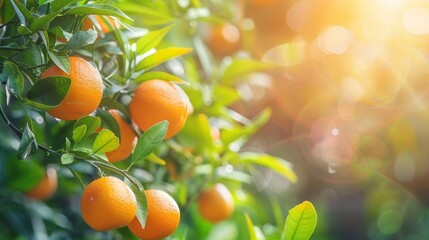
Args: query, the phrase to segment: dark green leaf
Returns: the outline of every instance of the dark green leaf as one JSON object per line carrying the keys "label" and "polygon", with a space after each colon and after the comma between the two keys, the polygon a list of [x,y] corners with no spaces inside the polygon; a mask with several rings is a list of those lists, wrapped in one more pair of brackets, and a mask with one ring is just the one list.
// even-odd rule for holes
{"label": "dark green leaf", "polygon": [[69,9],[64,13],[65,15],[70,14],[94,15],[100,15],[115,16],[123,19],[127,19],[132,21],[132,19],[127,16],[127,15],[117,8],[110,5],[104,4],[88,4],[80,6],[72,7]]}
{"label": "dark green leaf", "polygon": [[137,63],[136,70],[138,71],[143,70],[147,70],[157,66],[169,60],[180,56],[190,52],[193,49],[187,48],[178,48],[172,47],[170,48],[162,49],[151,55],[142,60],[138,65]]}
{"label": "dark green leaf", "polygon": [[101,105],[106,107],[110,109],[116,109],[118,110],[127,116],[129,116],[129,113],[126,107],[122,104],[115,100],[111,98],[105,97],[107,98],[103,98],[101,102]]}
{"label": "dark green leaf", "polygon": [[58,16],[58,14],[57,12],[53,12],[53,13],[48,14],[38,18],[31,22],[30,27],[29,25],[29,30],[34,33],[42,28],[46,27],[54,18]]}
{"label": "dark green leaf", "polygon": [[33,133],[27,124],[24,130],[17,154],[18,158],[23,159],[25,159],[33,153],[38,150],[38,145],[35,137]]}
{"label": "dark green leaf", "polygon": [[54,54],[56,53],[48,52],[49,56],[51,59],[55,64],[57,66],[62,70],[68,74],[70,73],[70,67],[69,58],[65,56],[61,56]]}
{"label": "dark green leaf", "polygon": [[165,81],[169,81],[177,83],[186,83],[186,82],[179,78],[175,76],[165,72],[150,71],[152,72],[147,72],[141,75],[134,80],[134,82],[139,83],[150,80],[157,79],[163,80]]}
{"label": "dark green leaf", "polygon": [[285,223],[283,239],[286,240],[309,240],[315,229],[317,224],[317,214],[315,209],[312,203],[308,201],[304,201],[304,202],[296,206],[290,210]]}
{"label": "dark green leaf", "polygon": [[127,183],[131,188],[136,197],[138,209],[136,215],[142,227],[143,228],[144,228],[146,224],[147,214],[148,213],[147,208],[147,201],[144,188],[142,188],[139,190],[135,185],[130,183],[128,179],[127,178]]}
{"label": "dark green leaf", "polygon": [[168,32],[172,29],[172,25],[166,27],[159,30],[149,32],[149,33],[142,37],[137,41],[137,54],[142,54],[159,45],[159,44]]}
{"label": "dark green leaf", "polygon": [[[26,23],[25,20],[26,20],[31,23],[32,22],[34,21],[34,18],[30,11],[19,1],[17,0],[10,0],[11,5],[12,5],[20,21],[21,25],[24,25],[25,27]],[[5,5],[9,3],[9,1],[5,1]]]}
{"label": "dark green leaf", "polygon": [[245,164],[255,164],[266,167],[278,173],[293,183],[297,183],[298,179],[295,173],[292,169],[292,165],[284,159],[278,158],[267,154],[250,152],[244,152],[239,154],[239,162]]}
{"label": "dark green leaf", "polygon": [[101,153],[113,151],[119,147],[119,138],[115,136],[115,134],[111,131],[107,129],[103,129],[97,136],[94,142],[93,147],[93,153]]}
{"label": "dark green leaf", "polygon": [[50,77],[38,80],[29,90],[27,94],[28,99],[34,102],[43,104],[47,106],[54,107],[61,103],[61,102],[66,95],[70,87],[71,81],[68,77],[57,76],[55,77]]}
{"label": "dark green leaf", "polygon": [[168,121],[163,121],[154,125],[146,131],[144,133],[139,139],[132,155],[132,162],[133,164],[139,161],[146,159],[153,151],[157,149],[162,142],[164,138],[168,128]]}
{"label": "dark green leaf", "polygon": [[76,127],[73,129],[72,138],[74,141],[76,143],[82,140],[86,134],[87,130],[87,126],[85,125],[81,125],[77,127]]}
{"label": "dark green leaf", "polygon": [[86,132],[84,135],[84,136],[88,136],[95,132],[100,127],[101,123],[101,119],[98,117],[89,116],[85,116],[76,121],[77,122],[73,125],[75,129],[81,126],[86,126]]}
{"label": "dark green leaf", "polygon": [[7,163],[5,172],[6,178],[6,184],[8,188],[24,192],[29,191],[35,187],[39,183],[42,178],[44,174],[44,170],[41,166],[37,161],[27,160],[19,161],[16,156],[9,156],[7,161],[2,161]]}
{"label": "dark green leaf", "polygon": [[20,98],[22,94],[24,86],[24,78],[20,70],[16,64],[12,62],[6,61],[4,65],[3,72],[3,74],[7,77],[6,84],[11,92],[15,95]]}
{"label": "dark green leaf", "polygon": [[94,43],[97,38],[97,32],[94,30],[90,30],[86,31],[80,31],[74,34],[73,35],[68,42],[64,47],[64,50],[76,50],[80,49],[84,46]]}
{"label": "dark green leaf", "polygon": [[61,163],[64,165],[66,165],[70,164],[74,162],[74,154],[70,153],[66,153],[62,155],[61,158]]}
{"label": "dark green leaf", "polygon": [[58,37],[64,38],[68,40],[74,35],[64,30],[59,26],[57,26],[48,30],[51,34],[52,33]]}
{"label": "dark green leaf", "polygon": [[30,47],[25,50],[21,52],[20,52],[13,57],[14,62],[15,62],[19,63],[28,67],[33,67],[45,64],[45,61],[43,51],[39,46],[35,44],[31,44]]}
{"label": "dark green leaf", "polygon": [[[9,0],[5,0],[3,1],[3,5],[0,9],[0,15],[2,18],[2,20],[3,24],[7,23],[12,20],[15,16],[16,13],[14,7],[12,3],[12,0],[8,1]],[[21,12],[21,16],[25,19],[25,16],[24,18]]]}

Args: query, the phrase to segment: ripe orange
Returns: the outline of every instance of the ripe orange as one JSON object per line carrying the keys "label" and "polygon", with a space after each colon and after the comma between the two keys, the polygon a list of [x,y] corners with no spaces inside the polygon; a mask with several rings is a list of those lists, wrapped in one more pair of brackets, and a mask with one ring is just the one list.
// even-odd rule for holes
{"label": "ripe orange", "polygon": [[56,191],[58,186],[57,173],[55,169],[51,167],[49,167],[46,171],[45,175],[44,175],[40,181],[37,186],[30,191],[25,194],[28,198],[36,200],[46,200],[50,198],[54,195]]}
{"label": "ripe orange", "polygon": [[238,29],[234,25],[230,24],[224,25],[217,25],[213,26],[209,29],[204,37],[206,44],[210,48],[214,55],[219,56],[225,56],[230,55],[234,53],[239,49],[240,45],[240,33]]}
{"label": "ripe orange", "polygon": [[109,176],[100,178],[90,183],[83,191],[81,202],[81,209],[82,217],[89,226],[98,231],[110,230],[128,225],[134,217],[137,211],[137,203],[135,195],[125,182],[117,178]]}
{"label": "ripe orange", "polygon": [[120,145],[116,150],[109,152],[105,153],[107,157],[110,162],[116,162],[121,161],[129,157],[133,150],[137,142],[137,137],[135,133],[129,124],[125,121],[122,118],[117,110],[109,110],[109,112],[117,122],[119,126],[120,136]]}
{"label": "ripe orange", "polygon": [[233,213],[235,206],[233,198],[229,190],[222,184],[219,183],[203,191],[199,197],[198,202],[198,207],[199,211],[203,218],[211,222],[215,223],[223,220],[229,217]]}
{"label": "ripe orange", "polygon": [[139,238],[143,240],[155,240],[164,238],[170,235],[175,231],[179,224],[180,220],[180,211],[178,206],[174,199],[168,194],[160,190],[146,190],[145,192],[147,200],[148,208],[148,213],[145,227],[146,228],[142,229],[139,221],[136,216],[128,226],[131,232]]}
{"label": "ripe orange", "polygon": [[[112,30],[109,26],[103,19],[102,17],[97,15],[92,15],[94,16],[89,16],[85,18],[84,19],[82,22],[82,30],[87,31],[85,30],[93,29],[94,26],[100,30],[103,34],[107,34],[108,33]],[[110,17],[105,17],[110,23],[113,27],[117,25],[115,21]]]}
{"label": "ripe orange", "polygon": [[169,121],[168,129],[165,137],[166,139],[171,137],[178,133],[183,127],[186,121],[191,104],[186,94],[173,83],[160,80],[150,80],[139,85],[135,92],[135,94],[129,106],[132,119],[141,130],[145,131],[155,124],[164,120]]}
{"label": "ripe orange", "polygon": [[103,93],[103,85],[101,77],[97,69],[96,69],[87,61],[79,57],[69,57],[70,65],[70,74],[66,73],[56,66],[49,67],[41,76],[42,79],[47,77],[56,76],[65,76],[71,78],[71,83],[70,88],[67,94],[60,104],[54,108],[48,111],[49,114],[57,118],[65,120],[75,120],[87,115],[97,109],[101,101]]}

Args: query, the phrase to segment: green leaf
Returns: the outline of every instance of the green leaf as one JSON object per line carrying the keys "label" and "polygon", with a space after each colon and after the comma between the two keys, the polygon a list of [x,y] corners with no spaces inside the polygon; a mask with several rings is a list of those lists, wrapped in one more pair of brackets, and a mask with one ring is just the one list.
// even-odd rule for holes
{"label": "green leaf", "polygon": [[40,0],[38,1],[39,5],[41,5],[46,4],[55,1],[53,0]]}
{"label": "green leaf", "polygon": [[99,117],[101,120],[101,125],[104,129],[108,129],[112,131],[116,136],[120,137],[120,133],[119,126],[117,122],[113,117],[107,110],[99,109],[98,111],[97,109],[96,116]]}
{"label": "green leaf", "polygon": [[142,227],[143,228],[144,228],[146,224],[147,214],[148,214],[147,207],[147,201],[144,188],[142,188],[139,190],[135,185],[130,183],[128,179],[126,179],[127,184],[131,187],[132,190],[136,197],[138,210],[137,211],[136,215]]}
{"label": "green leaf", "polygon": [[[3,174],[2,180],[6,180],[6,184],[8,188],[24,192],[34,189],[40,181],[44,174],[44,170],[41,166],[37,161],[27,160],[19,161],[16,156],[8,156],[8,160],[3,159],[2,162],[6,164],[5,176]],[[7,178],[5,179],[3,177]]]}
{"label": "green leaf", "polygon": [[250,240],[257,240],[257,237],[255,231],[254,226],[248,214],[246,212],[245,215],[246,223],[249,234]]}
{"label": "green leaf", "polygon": [[56,27],[51,28],[47,31],[54,34],[55,36],[65,38],[68,40],[69,39],[74,35],[62,29],[60,26],[56,26]]}
{"label": "green leaf", "polygon": [[266,63],[255,60],[249,59],[236,59],[225,69],[221,78],[223,83],[229,84],[233,84],[234,80],[241,79],[246,75],[252,73],[274,69],[274,68],[279,67],[278,66],[271,64]]}
{"label": "green leaf", "polygon": [[31,22],[30,27],[29,25],[29,30],[34,33],[42,28],[46,27],[54,18],[58,16],[58,12],[54,12],[49,14],[48,14],[38,18]]}
{"label": "green leaf", "polygon": [[134,80],[134,82],[139,83],[150,80],[156,79],[173,82],[178,83],[188,83],[175,76],[165,72],[151,71],[152,72],[147,72],[141,75]]}
{"label": "green leaf", "polygon": [[132,155],[132,164],[145,159],[155,150],[156,150],[163,140],[167,131],[168,127],[168,121],[163,121],[154,125],[146,131],[144,133],[139,139]]}
{"label": "green leaf", "polygon": [[85,125],[81,125],[77,127],[76,127],[73,129],[72,138],[74,141],[76,143],[82,140],[86,134],[87,130],[87,126]]}
{"label": "green leaf", "polygon": [[56,66],[57,66],[62,70],[68,74],[70,73],[70,67],[69,58],[65,56],[61,56],[57,55],[56,54],[49,51],[48,54],[49,56]]}
{"label": "green leaf", "polygon": [[11,92],[15,95],[20,98],[22,94],[24,86],[24,78],[20,70],[16,64],[12,62],[6,61],[4,65],[3,72],[4,75],[7,76],[6,84]]}
{"label": "green leaf", "polygon": [[64,15],[72,14],[93,15],[101,15],[114,16],[118,17],[122,19],[127,19],[132,21],[133,20],[129,17],[127,15],[117,8],[110,5],[104,4],[87,4],[85,5],[72,7],[65,12]]}
{"label": "green leaf", "polygon": [[103,98],[100,104],[102,106],[108,107],[106,108],[110,109],[116,109],[118,110],[127,116],[129,116],[129,113],[127,109],[124,105],[117,101],[111,98],[107,97]]}
{"label": "green leaf", "polygon": [[27,122],[27,124],[24,130],[17,154],[18,158],[23,159],[25,159],[33,153],[38,150],[38,145],[35,136],[31,130],[30,129]]}
{"label": "green leaf", "polygon": [[38,80],[28,91],[27,96],[30,101],[42,104],[48,106],[52,108],[60,104],[63,99],[66,95],[70,87],[71,81],[68,77],[57,76],[55,77],[50,77]]}
{"label": "green leaf", "polygon": [[184,146],[194,149],[198,153],[202,153],[206,150],[212,150],[214,147],[214,143],[213,138],[211,134],[211,129],[208,117],[202,113],[197,115],[190,115],[187,119],[185,124],[181,131],[180,131],[176,137]]}
{"label": "green leaf", "polygon": [[[31,23],[32,22],[36,19],[34,17],[32,14],[20,1],[16,0],[10,0],[10,2],[14,9],[19,19],[21,24],[25,26],[26,25],[25,20],[26,20]],[[9,1],[5,1],[5,5],[8,5]]]}
{"label": "green leaf", "polygon": [[32,43],[30,43],[30,46],[25,50],[16,54],[13,58],[14,62],[19,63],[21,64],[19,65],[24,65],[30,68],[32,68],[46,63],[44,57],[43,51],[40,46]]}
{"label": "green leaf", "polygon": [[66,148],[66,150],[69,150],[71,148],[71,144],[70,140],[66,137],[65,140],[66,138],[66,144],[65,142]]}
{"label": "green leaf", "polygon": [[51,3],[51,11],[54,12],[55,12],[62,9],[63,8],[76,2],[81,1],[79,0],[56,0]]}
{"label": "green leaf", "polygon": [[93,153],[97,153],[108,152],[112,151],[118,148],[119,146],[119,138],[115,136],[115,134],[111,131],[107,129],[103,129],[97,136],[94,142],[93,147]]}
{"label": "green leaf", "polygon": [[101,119],[98,117],[89,116],[85,116],[76,121],[75,125],[74,123],[74,128],[77,128],[84,125],[87,127],[86,132],[84,136],[88,136],[95,132],[100,127],[101,123]]}
{"label": "green leaf", "polygon": [[193,49],[189,48],[178,48],[172,47],[170,48],[162,49],[151,55],[150,55],[141,61],[136,67],[136,71],[145,70],[147,70],[157,66],[169,60],[180,56],[190,52]]}
{"label": "green leaf", "polygon": [[164,28],[154,31],[149,32],[149,33],[142,37],[137,41],[137,54],[142,54],[148,51],[153,48],[157,47],[162,40],[168,32],[172,29],[173,25],[171,25]]}
{"label": "green leaf", "polygon": [[290,210],[285,223],[283,237],[284,240],[309,240],[314,231],[317,224],[317,214],[315,209],[312,203],[308,201],[304,201],[304,202],[296,206]]}
{"label": "green leaf", "polygon": [[[16,15],[16,11],[12,2],[12,1],[5,0],[3,1],[3,5],[0,9],[0,15],[2,18],[3,25],[4,24],[10,22],[15,16]],[[21,12],[20,14],[22,18],[25,19]]]}
{"label": "green leaf", "polygon": [[80,49],[85,46],[91,44],[93,44],[97,38],[97,32],[94,30],[90,30],[86,31],[80,31],[74,34],[73,35],[64,47],[64,50],[76,50]]}
{"label": "green leaf", "polygon": [[250,164],[255,164],[269,168],[274,171],[278,173],[293,183],[297,183],[298,179],[296,175],[292,169],[292,165],[284,159],[278,158],[267,154],[250,152],[244,152],[239,154],[239,162],[246,164],[252,163]]}
{"label": "green leaf", "polygon": [[119,8],[128,13],[132,13],[136,14],[143,19],[144,19],[144,24],[152,26],[163,25],[171,23],[176,20],[173,17],[169,16],[164,13],[155,10],[138,3],[133,3],[129,1],[125,2],[119,2],[116,4]]}
{"label": "green leaf", "polygon": [[74,162],[74,154],[70,153],[66,153],[62,155],[61,158],[61,163],[64,165],[66,165],[70,164]]}

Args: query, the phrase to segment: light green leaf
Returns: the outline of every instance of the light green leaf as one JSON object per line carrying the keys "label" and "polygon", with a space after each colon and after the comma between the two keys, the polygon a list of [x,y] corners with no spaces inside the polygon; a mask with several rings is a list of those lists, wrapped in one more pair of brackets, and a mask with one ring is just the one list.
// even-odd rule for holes
{"label": "light green leaf", "polygon": [[257,238],[254,228],[254,226],[248,214],[247,213],[245,214],[246,224],[248,229],[250,240],[257,240]]}
{"label": "light green leaf", "polygon": [[143,19],[144,19],[144,24],[147,25],[154,26],[159,25],[163,25],[171,23],[176,20],[174,18],[163,13],[142,5],[143,4],[133,3],[129,1],[128,1],[126,2],[119,2],[116,4],[119,8],[128,13],[132,13],[136,14]]}
{"label": "light green leaf", "polygon": [[241,79],[246,75],[252,73],[269,70],[278,67],[278,66],[272,64],[261,62],[256,60],[248,59],[236,59],[225,69],[221,78],[223,83],[229,84],[233,84],[234,80]]}
{"label": "light green leaf", "polygon": [[119,146],[119,138],[115,136],[115,134],[111,131],[107,129],[103,129],[97,136],[94,142],[93,147],[93,153],[97,153],[108,152],[112,151],[118,148]]}
{"label": "light green leaf", "polygon": [[267,154],[250,152],[244,152],[239,154],[239,162],[246,164],[252,163],[250,164],[255,164],[269,168],[274,171],[287,178],[290,182],[295,183],[299,180],[296,175],[292,169],[292,165],[284,159],[278,158]]}
{"label": "light green leaf", "polygon": [[25,159],[33,153],[38,150],[38,145],[35,136],[31,130],[30,129],[27,122],[27,124],[24,130],[17,154],[18,158],[23,159]]}
{"label": "light green leaf", "polygon": [[64,165],[66,165],[70,164],[74,162],[74,154],[70,153],[66,153],[62,155],[61,158],[61,163]]}
{"label": "light green leaf", "polygon": [[52,12],[56,12],[56,11],[60,10],[65,7],[79,1],[80,0],[56,0],[51,3],[51,10]]}
{"label": "light green leaf", "polygon": [[77,50],[87,45],[94,43],[97,38],[97,32],[94,30],[90,30],[86,31],[80,31],[74,34],[73,35],[64,47],[64,50]]}
{"label": "light green leaf", "polygon": [[132,164],[145,159],[155,150],[156,150],[163,140],[167,131],[168,127],[168,121],[163,121],[154,125],[146,131],[144,133],[139,139],[132,155]]}
{"label": "light green leaf", "polygon": [[81,126],[86,126],[86,130],[83,137],[88,136],[95,132],[100,127],[101,123],[101,119],[98,117],[89,116],[85,116],[76,121],[77,122],[73,125],[75,129]]}
{"label": "light green leaf", "polygon": [[154,48],[159,45],[159,44],[168,32],[172,29],[173,25],[171,25],[164,28],[154,31],[149,32],[149,33],[142,37],[137,41],[137,54],[141,54],[146,52],[153,48]]}
{"label": "light green leaf", "polygon": [[87,126],[85,125],[81,125],[73,129],[72,138],[74,141],[76,143],[82,140],[84,137],[87,131]]}
{"label": "light green leaf", "polygon": [[190,52],[193,49],[189,48],[178,48],[172,47],[170,48],[162,49],[151,55],[142,60],[138,65],[137,63],[136,69],[137,71],[144,70],[148,70],[161,64],[169,60],[180,56]]}
{"label": "light green leaf", "polygon": [[175,76],[165,72],[151,71],[149,72],[147,72],[141,75],[134,80],[134,82],[139,83],[150,80],[157,79],[178,83],[188,83]]}
{"label": "light green leaf", "polygon": [[72,14],[93,15],[100,15],[115,16],[123,19],[127,19],[132,21],[133,20],[129,17],[127,15],[117,8],[110,5],[104,4],[87,4],[85,5],[72,7],[65,12],[64,15]]}
{"label": "light green leaf", "polygon": [[317,214],[315,209],[312,203],[308,201],[304,201],[304,202],[296,206],[290,210],[285,223],[283,237],[284,240],[309,240],[314,231],[317,224]]}
{"label": "light green leaf", "polygon": [[4,65],[3,72],[3,74],[7,77],[6,84],[11,92],[16,96],[20,98],[22,94],[24,86],[24,78],[20,70],[16,64],[12,62],[6,61]]}

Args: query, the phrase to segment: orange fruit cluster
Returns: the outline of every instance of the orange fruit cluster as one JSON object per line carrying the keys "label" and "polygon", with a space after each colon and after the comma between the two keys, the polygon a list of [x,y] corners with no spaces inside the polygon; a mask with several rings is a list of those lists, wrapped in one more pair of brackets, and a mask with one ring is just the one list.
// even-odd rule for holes
{"label": "orange fruit cluster", "polygon": [[232,195],[225,185],[219,183],[209,188],[204,190],[200,195],[197,202],[199,211],[202,217],[207,220],[213,223],[217,223],[230,217],[234,210],[235,206],[234,201]]}
{"label": "orange fruit cluster", "polygon": [[130,230],[134,235],[143,240],[155,240],[164,238],[170,235],[175,231],[179,224],[180,220],[180,211],[178,206],[174,199],[168,194],[160,190],[146,190],[145,192],[147,200],[148,212],[145,226],[143,229],[139,221],[136,216],[128,226]]}

